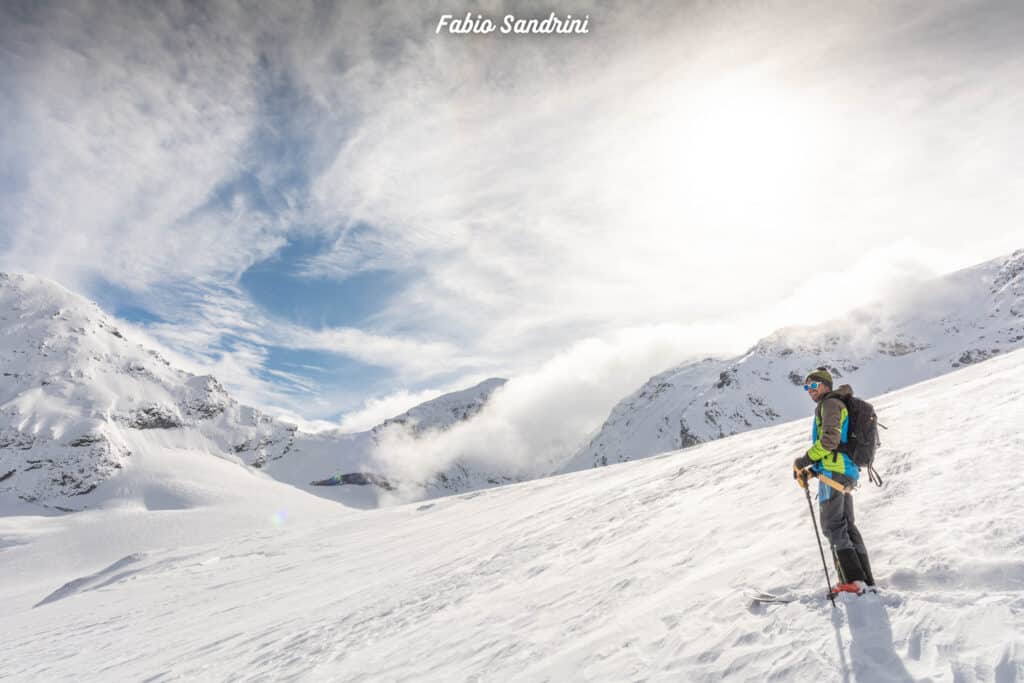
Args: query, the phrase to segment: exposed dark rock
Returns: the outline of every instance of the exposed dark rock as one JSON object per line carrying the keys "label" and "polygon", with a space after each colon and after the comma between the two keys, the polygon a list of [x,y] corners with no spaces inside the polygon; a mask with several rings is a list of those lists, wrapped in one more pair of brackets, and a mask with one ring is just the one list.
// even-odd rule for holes
{"label": "exposed dark rock", "polygon": [[897,339],[896,340],[880,341],[877,346],[879,353],[890,356],[897,357],[905,355],[928,348],[926,344],[920,344],[913,341],[905,341]]}
{"label": "exposed dark rock", "polygon": [[354,485],[362,486],[373,485],[389,491],[394,490],[394,486],[383,476],[372,473],[358,472],[335,475],[327,479],[310,482],[310,485],[321,486]]}
{"label": "exposed dark rock", "polygon": [[194,402],[189,402],[186,406],[186,411],[191,415],[201,419],[211,419],[216,417],[224,412],[227,407],[223,404],[211,402],[198,401]]}
{"label": "exposed dark rock", "polygon": [[196,377],[189,382],[191,390],[198,394],[187,400],[182,406],[184,413],[189,416],[199,419],[212,419],[222,414],[233,401],[218,380],[212,376]]}
{"label": "exposed dark rock", "polygon": [[964,352],[951,366],[955,368],[980,362],[988,359],[996,355],[1000,352],[998,348],[994,348],[989,350],[981,349],[971,349]]}
{"label": "exposed dark rock", "polygon": [[69,447],[83,447],[102,442],[105,438],[101,435],[93,434],[86,434],[68,443]]}
{"label": "exposed dark rock", "polygon": [[34,436],[20,431],[16,429],[0,430],[0,449],[7,448],[12,448],[22,450],[30,450],[34,445],[36,440]]}
{"label": "exposed dark rock", "polygon": [[733,385],[736,381],[736,369],[729,369],[731,370],[724,371],[720,373],[718,382],[714,386],[718,389],[724,389],[725,387]]}
{"label": "exposed dark rock", "polygon": [[994,293],[1024,274],[1024,248],[1013,253],[1004,263],[994,278],[991,290]]}
{"label": "exposed dark rock", "polygon": [[653,400],[674,386],[670,383],[666,382],[660,382],[648,391],[648,387],[644,387],[638,397]]}
{"label": "exposed dark rock", "polygon": [[680,449],[694,446],[701,443],[701,439],[691,432],[685,420],[680,420],[679,445]]}
{"label": "exposed dark rock", "polygon": [[165,429],[182,427],[182,422],[179,416],[170,408],[160,405],[151,405],[132,412],[129,416],[127,422],[127,426],[138,429]]}
{"label": "exposed dark rock", "polygon": [[722,435],[722,431],[718,419],[723,415],[716,402],[707,401],[705,404],[705,410],[704,415],[706,423],[718,429],[719,435]]}
{"label": "exposed dark rock", "polygon": [[271,450],[282,441],[269,436],[255,437],[229,447],[234,454],[255,454],[254,460],[248,464],[256,468],[262,468],[267,462],[280,459],[292,449],[295,439],[295,431],[289,431],[287,442],[278,454],[274,455]]}
{"label": "exposed dark rock", "polygon": [[779,414],[761,397],[748,394],[747,396],[748,402],[751,406],[751,412],[756,416],[768,422],[772,422],[779,419]]}

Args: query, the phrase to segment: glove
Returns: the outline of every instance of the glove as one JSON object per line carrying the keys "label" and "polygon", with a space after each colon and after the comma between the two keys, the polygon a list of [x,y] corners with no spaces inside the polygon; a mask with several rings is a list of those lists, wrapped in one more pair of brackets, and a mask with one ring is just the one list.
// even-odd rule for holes
{"label": "glove", "polygon": [[807,488],[808,484],[808,478],[810,475],[810,470],[806,469],[798,468],[794,462],[793,477],[801,488]]}
{"label": "glove", "polygon": [[801,488],[807,488],[807,482],[811,473],[809,469],[814,463],[807,454],[797,458],[793,464],[793,476]]}

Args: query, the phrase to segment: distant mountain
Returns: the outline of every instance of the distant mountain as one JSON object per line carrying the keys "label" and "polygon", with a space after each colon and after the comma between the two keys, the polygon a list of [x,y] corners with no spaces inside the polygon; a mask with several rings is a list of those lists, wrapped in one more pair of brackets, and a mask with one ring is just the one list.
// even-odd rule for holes
{"label": "distant mountain", "polygon": [[[570,471],[631,460],[810,415],[812,404],[801,388],[807,372],[819,366],[829,367],[838,384],[851,383],[857,395],[869,397],[932,378],[1017,348],[1024,347],[1024,249],[1013,254],[930,281],[891,300],[877,303],[820,326],[785,328],[758,342],[741,357],[688,362],[655,376],[615,407],[599,432],[563,469]],[[822,280],[822,307],[858,283]]]}
{"label": "distant mountain", "polygon": [[[97,305],[48,280],[27,274],[0,274],[0,502],[24,501],[64,510],[74,510],[142,493],[117,483],[124,471],[137,466],[135,455],[148,451],[201,450],[327,498],[362,507],[377,505],[373,476],[360,481],[365,486],[314,487],[310,483],[337,473],[365,472],[381,428],[409,428],[415,435],[448,427],[477,413],[503,380],[493,379],[467,390],[439,397],[362,434],[323,433],[310,435],[236,401],[213,376],[196,376],[176,368],[155,351],[130,341]],[[415,484],[444,493],[457,471],[439,472],[433,480]],[[374,472],[385,481],[389,473]]]}
{"label": "distant mountain", "polygon": [[425,402],[398,416],[388,419],[370,431],[376,436],[384,430],[396,426],[402,426],[415,435],[421,435],[430,430],[444,430],[473,417],[484,407],[493,392],[505,384],[507,380],[500,378],[492,378],[468,389],[450,393]]}
{"label": "distant mountain", "polygon": [[[376,441],[387,430],[398,428],[403,429],[417,438],[431,432],[444,431],[477,415],[485,406],[495,391],[503,386],[507,380],[502,378],[490,378],[471,388],[447,394],[421,404],[398,416],[388,419],[370,431]],[[482,470],[479,465],[457,460],[426,481],[418,483],[424,496],[433,497],[481,489],[521,481],[518,475],[488,469]]]}
{"label": "distant mountain", "polygon": [[[0,505],[21,501],[68,511],[134,500],[154,508],[190,504],[199,498],[183,496],[175,468],[176,454],[202,455],[233,463],[254,476],[264,476],[353,507],[375,507],[390,499],[436,497],[519,481],[519,475],[458,461],[417,481],[406,481],[382,468],[383,433],[396,429],[418,438],[474,418],[506,381],[499,378],[426,402],[363,433],[349,434],[333,431],[310,434],[237,402],[213,376],[196,376],[176,368],[155,351],[130,341],[94,303],[36,276],[0,274]],[[819,326],[786,328],[762,340],[739,358],[691,361],[656,376],[616,406],[596,437],[561,469],[571,471],[639,458],[810,415],[811,405],[801,387],[807,370],[822,365],[829,367],[839,383],[851,383],[859,395],[868,397],[903,387],[1024,346],[1024,255],[1023,251],[931,281],[889,300]],[[857,283],[822,282],[824,292],[853,286]]]}
{"label": "distant mountain", "polygon": [[[412,481],[381,468],[384,458],[375,457],[387,448],[385,436],[396,430],[417,439],[449,429],[476,416],[507,380],[500,378],[491,378],[467,389],[449,393],[418,405],[403,414],[388,419],[368,431],[354,434],[323,432],[316,435],[298,434],[292,452],[302,457],[268,464],[267,471],[277,478],[302,486],[311,481],[315,487],[365,487],[360,500],[355,499],[356,492],[350,492],[345,500],[347,504],[365,507],[378,505],[381,491],[396,492],[398,500],[430,498],[465,492],[520,481],[517,476],[457,460],[421,480]],[[301,475],[297,475],[297,462],[316,462],[317,470],[304,466]],[[345,458],[337,458],[338,443],[344,443]],[[331,476],[309,480],[310,476],[322,476],[327,471]],[[313,491],[320,495],[322,488]]]}

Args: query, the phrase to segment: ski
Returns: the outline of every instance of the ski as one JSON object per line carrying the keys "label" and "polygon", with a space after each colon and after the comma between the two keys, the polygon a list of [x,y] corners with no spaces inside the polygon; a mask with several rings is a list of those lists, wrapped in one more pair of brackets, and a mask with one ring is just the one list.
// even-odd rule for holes
{"label": "ski", "polygon": [[[779,594],[751,589],[744,590],[744,596],[753,604],[786,604],[794,602],[800,599],[800,596],[789,591]],[[847,595],[858,596],[858,594],[846,591],[832,591],[822,596],[826,599],[833,600],[841,595]],[[859,597],[878,594],[877,588],[873,586],[868,588],[865,592],[859,595]]]}

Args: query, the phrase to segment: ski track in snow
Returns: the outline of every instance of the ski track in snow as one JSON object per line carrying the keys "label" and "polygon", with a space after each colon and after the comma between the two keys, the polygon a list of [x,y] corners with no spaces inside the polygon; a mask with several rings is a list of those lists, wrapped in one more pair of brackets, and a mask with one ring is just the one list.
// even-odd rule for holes
{"label": "ski track in snow", "polygon": [[[132,519],[151,534],[110,534],[128,512],[96,511],[86,524],[64,518],[0,517],[0,595],[9,607],[0,617],[5,654],[1,672],[13,680],[648,681],[1024,681],[1024,509],[1011,463],[1024,451],[1020,428],[1024,395],[1024,352],[1015,352],[879,398],[875,403],[888,429],[877,459],[886,487],[863,486],[856,494],[857,514],[882,592],[869,597],[839,596],[835,610],[823,596],[824,578],[804,495],[791,481],[790,461],[806,448],[809,418],[644,460],[461,496],[369,512],[308,513],[297,523],[272,528],[224,524],[219,507],[139,513]],[[97,539],[91,570],[63,576],[52,553],[73,534]],[[191,547],[166,540],[160,526],[189,513],[210,535],[222,523],[222,536]],[[753,604],[743,593],[750,588],[799,596],[788,604]],[[87,564],[68,550],[67,566]]]}

